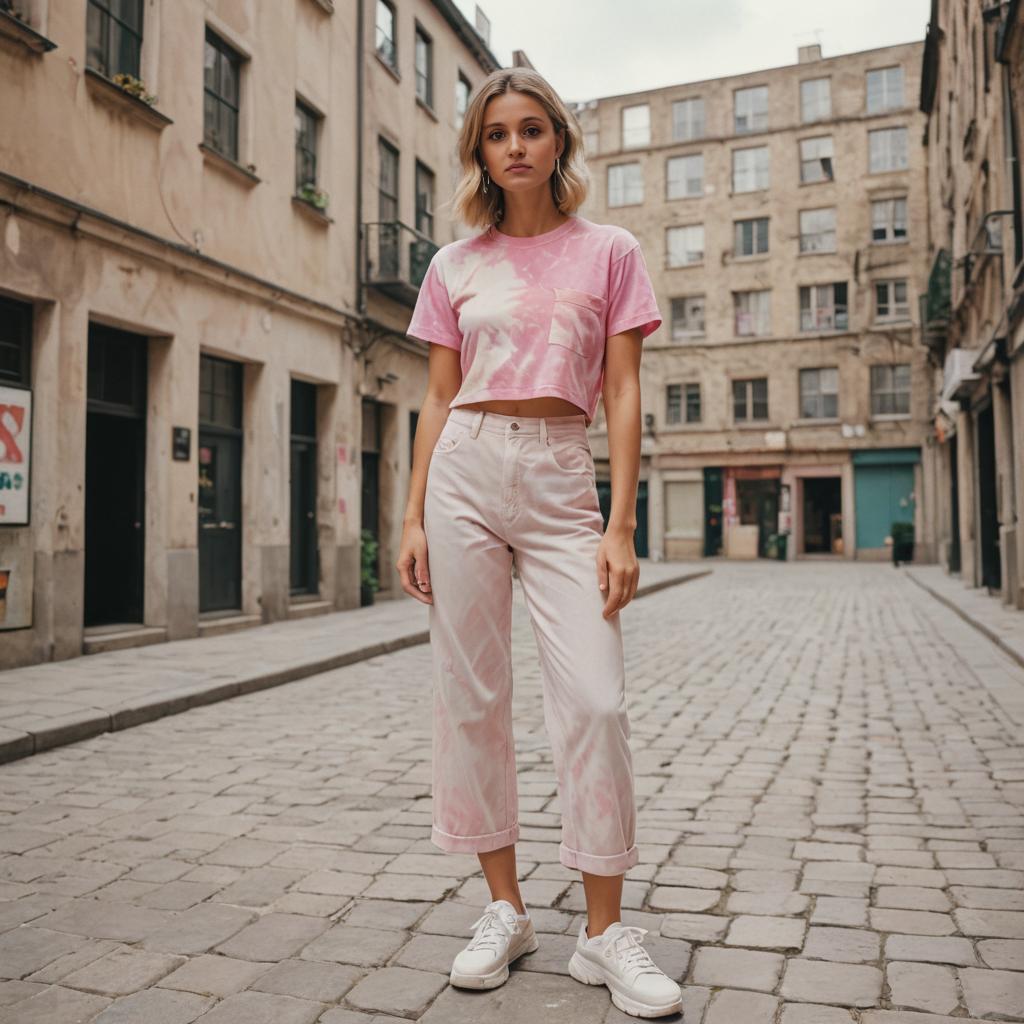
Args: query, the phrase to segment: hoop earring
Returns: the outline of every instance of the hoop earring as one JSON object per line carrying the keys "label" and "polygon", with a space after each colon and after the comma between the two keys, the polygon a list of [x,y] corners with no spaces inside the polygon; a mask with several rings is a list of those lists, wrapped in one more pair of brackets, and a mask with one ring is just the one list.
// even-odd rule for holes
{"label": "hoop earring", "polygon": [[483,188],[482,190],[485,195],[488,191],[488,185],[490,181],[489,175],[486,169],[484,169],[483,174]]}

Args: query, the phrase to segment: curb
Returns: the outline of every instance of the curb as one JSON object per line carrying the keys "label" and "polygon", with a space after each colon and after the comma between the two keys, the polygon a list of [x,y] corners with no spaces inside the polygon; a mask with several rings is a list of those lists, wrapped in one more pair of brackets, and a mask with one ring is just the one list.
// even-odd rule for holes
{"label": "curb", "polygon": [[903,574],[913,581],[916,585],[955,613],[963,620],[991,641],[1016,663],[1024,669],[1024,655],[1005,643],[1001,636],[982,622],[970,615],[948,598],[915,576],[911,570],[905,570]]}
{"label": "curb", "polygon": [[[408,647],[429,642],[429,630],[422,630],[392,640],[382,641],[333,655],[223,684],[209,685],[187,693],[180,693],[109,711],[84,712],[79,719],[30,732],[0,726],[0,765],[110,732],[116,732],[195,708],[296,681]],[[708,575],[712,569],[697,571],[638,587],[634,599]]]}

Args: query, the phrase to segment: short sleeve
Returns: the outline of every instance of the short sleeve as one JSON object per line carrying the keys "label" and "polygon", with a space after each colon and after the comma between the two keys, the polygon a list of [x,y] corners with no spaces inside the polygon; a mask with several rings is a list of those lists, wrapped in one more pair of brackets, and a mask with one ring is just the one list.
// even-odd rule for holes
{"label": "short sleeve", "polygon": [[436,253],[429,264],[419,291],[411,320],[406,330],[406,334],[424,341],[435,343],[461,351],[462,339],[455,312],[452,308],[448,292],[442,277],[438,254]]}
{"label": "short sleeve", "polygon": [[610,272],[607,313],[607,333],[609,337],[637,327],[641,328],[641,337],[646,338],[661,325],[662,319],[640,245],[632,238],[633,245],[623,254],[615,258],[613,249],[613,261]]}

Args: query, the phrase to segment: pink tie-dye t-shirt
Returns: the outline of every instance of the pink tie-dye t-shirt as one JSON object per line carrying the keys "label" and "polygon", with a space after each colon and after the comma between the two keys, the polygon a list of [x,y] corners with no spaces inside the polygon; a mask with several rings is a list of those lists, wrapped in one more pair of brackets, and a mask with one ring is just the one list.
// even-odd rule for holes
{"label": "pink tie-dye t-shirt", "polygon": [[425,274],[407,335],[459,350],[463,382],[450,407],[488,400],[556,396],[569,400],[585,412],[588,426],[594,417],[603,383],[606,339],[637,326],[646,339],[662,322],[639,242],[627,229],[613,225],[599,225],[575,214],[556,229],[533,237],[509,237],[492,226],[479,235],[446,244],[435,254]]}

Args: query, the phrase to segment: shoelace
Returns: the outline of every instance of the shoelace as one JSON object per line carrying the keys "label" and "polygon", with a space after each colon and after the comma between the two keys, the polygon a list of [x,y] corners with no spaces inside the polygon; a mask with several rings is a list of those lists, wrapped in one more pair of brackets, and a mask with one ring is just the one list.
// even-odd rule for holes
{"label": "shoelace", "polygon": [[487,947],[497,950],[499,944],[514,935],[518,930],[518,924],[508,916],[495,909],[487,909],[481,917],[469,927],[475,929],[484,926],[479,933],[474,936],[467,948],[472,949]]}
{"label": "shoelace", "polygon": [[647,973],[662,973],[641,944],[641,940],[646,936],[649,930],[636,926],[623,926],[614,936],[610,943],[611,950],[622,959],[624,966],[634,971],[636,975]]}

